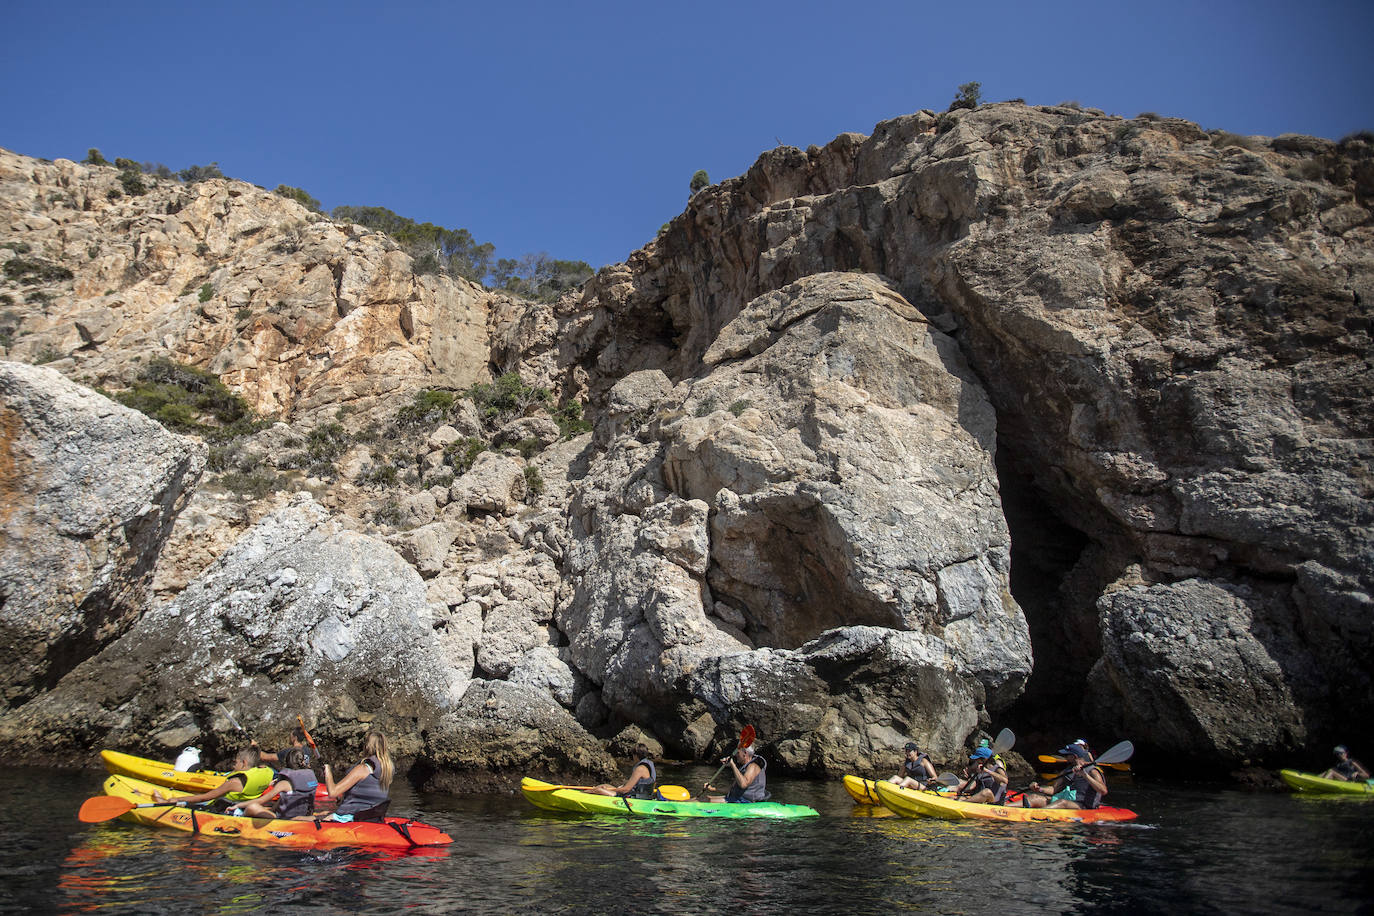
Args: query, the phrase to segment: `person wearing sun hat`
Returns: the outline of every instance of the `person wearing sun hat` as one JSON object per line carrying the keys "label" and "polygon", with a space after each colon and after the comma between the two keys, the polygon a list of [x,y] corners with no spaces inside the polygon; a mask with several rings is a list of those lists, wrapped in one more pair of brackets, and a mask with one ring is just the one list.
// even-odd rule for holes
{"label": "person wearing sun hat", "polygon": [[1102,771],[1095,764],[1085,742],[1081,744],[1076,742],[1058,750],[1057,754],[1071,762],[1059,775],[1050,789],[1046,790],[1033,782],[1023,797],[1023,806],[1033,808],[1049,807],[1056,808],[1090,809],[1099,807],[1102,799],[1107,793],[1107,785]]}

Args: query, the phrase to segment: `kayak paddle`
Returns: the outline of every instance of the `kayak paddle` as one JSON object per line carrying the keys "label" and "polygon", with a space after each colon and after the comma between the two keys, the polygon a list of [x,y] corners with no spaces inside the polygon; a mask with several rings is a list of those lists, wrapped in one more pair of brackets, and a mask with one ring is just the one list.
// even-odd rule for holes
{"label": "kayak paddle", "polygon": [[[751,747],[755,739],[755,730],[752,725],[745,725],[742,730],[736,747],[730,754],[732,755],[741,749]],[[723,763],[716,772],[706,784],[708,786],[713,784],[729,763],[727,758],[727,763]]]}
{"label": "kayak paddle", "polygon": [[128,812],[137,808],[166,807],[190,807],[183,802],[175,800],[159,803],[147,803],[137,804],[127,799],[107,795],[88,798],[82,805],[78,813],[79,820],[88,823],[98,823],[119,817]]}
{"label": "kayak paddle", "polygon": [[[1096,762],[1100,765],[1106,766],[1123,771],[1129,771],[1130,767],[1128,763],[1115,761],[1109,762],[1104,761],[1099,758]],[[1066,762],[1066,758],[1062,756],[1042,754],[1038,756],[1038,760],[1043,763],[1061,763]]]}
{"label": "kayak paddle", "polygon": [[994,740],[991,746],[991,750],[994,756],[1008,752],[1014,747],[1016,739],[1014,734],[1009,728],[1004,728],[999,733]]}

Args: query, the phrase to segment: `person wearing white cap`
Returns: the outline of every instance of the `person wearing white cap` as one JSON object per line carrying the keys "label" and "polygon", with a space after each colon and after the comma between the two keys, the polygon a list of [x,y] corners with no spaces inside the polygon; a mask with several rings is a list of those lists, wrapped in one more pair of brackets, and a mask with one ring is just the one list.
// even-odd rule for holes
{"label": "person wearing white cap", "polygon": [[1086,746],[1076,742],[1058,750],[1058,755],[1071,759],[1072,764],[1061,772],[1048,792],[1035,783],[1031,783],[1030,790],[1023,795],[1023,806],[1033,808],[1049,807],[1054,808],[1089,809],[1100,807],[1102,798],[1108,793],[1104,775],[1095,764]]}
{"label": "person wearing white cap", "polygon": [[1348,748],[1344,745],[1339,745],[1333,750],[1337,757],[1337,763],[1331,768],[1321,774],[1323,778],[1334,779],[1344,781],[1356,781],[1370,779],[1370,773],[1359,763],[1349,756]]}

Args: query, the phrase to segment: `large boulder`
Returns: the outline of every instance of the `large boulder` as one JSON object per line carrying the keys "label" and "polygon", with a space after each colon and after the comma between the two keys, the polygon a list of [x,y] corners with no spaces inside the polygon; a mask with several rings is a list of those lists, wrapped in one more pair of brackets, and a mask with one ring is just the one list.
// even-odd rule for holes
{"label": "large boulder", "polygon": [[0,361],[0,708],[20,705],[55,684],[73,668],[124,633],[142,611],[159,551],[205,466],[204,448],[50,369]]}
{"label": "large boulder", "polygon": [[[654,724],[672,744],[700,752],[691,724],[706,710],[722,724],[756,712],[770,741],[787,742],[786,763],[829,770],[886,755],[896,735],[916,733],[939,751],[953,752],[983,716],[1012,702],[1031,668],[1026,621],[1007,590],[1008,538],[1000,510],[991,451],[996,429],[991,409],[948,339],[875,275],[833,274],[814,276],[754,302],[723,330],[705,358],[710,374],[670,389],[660,371],[632,374],[613,387],[600,437],[609,443],[573,500],[569,570],[575,585],[560,603],[557,616],[579,668],[600,685],[602,701],[626,718]],[[812,666],[807,648],[837,630],[858,625],[901,637],[902,651],[883,637],[849,641],[850,665]],[[837,739],[834,717],[850,722],[862,714],[869,724],[853,741]],[[748,703],[718,685],[723,679],[767,688]],[[850,679],[835,672],[866,666],[885,672]],[[852,697],[861,694],[869,707],[860,714]]]}

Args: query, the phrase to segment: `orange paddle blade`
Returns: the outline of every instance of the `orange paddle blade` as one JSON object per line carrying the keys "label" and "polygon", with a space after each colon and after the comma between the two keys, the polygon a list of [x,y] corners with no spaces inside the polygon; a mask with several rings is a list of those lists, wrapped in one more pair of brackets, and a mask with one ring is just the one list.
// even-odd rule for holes
{"label": "orange paddle blade", "polygon": [[298,722],[309,746],[313,749],[317,750],[316,743],[304,725],[303,719],[302,715],[298,715]]}
{"label": "orange paddle blade", "polygon": [[753,725],[745,725],[741,732],[738,747],[741,748],[747,748],[753,745],[756,735]]}
{"label": "orange paddle blade", "polygon": [[96,796],[87,799],[82,805],[78,813],[79,820],[88,823],[97,823],[116,818],[133,809],[136,805],[129,800],[112,796]]}

